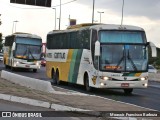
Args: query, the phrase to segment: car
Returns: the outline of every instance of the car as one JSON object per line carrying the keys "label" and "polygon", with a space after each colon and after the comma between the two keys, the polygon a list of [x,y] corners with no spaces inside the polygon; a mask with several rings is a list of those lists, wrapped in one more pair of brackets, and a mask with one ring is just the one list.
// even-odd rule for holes
{"label": "car", "polygon": [[45,58],[41,58],[41,66],[44,66],[45,68],[46,64],[46,59]]}
{"label": "car", "polygon": [[157,73],[157,69],[152,65],[149,65],[148,68],[148,72],[151,73]]}
{"label": "car", "polygon": [[3,53],[0,53],[0,61],[3,61]]}

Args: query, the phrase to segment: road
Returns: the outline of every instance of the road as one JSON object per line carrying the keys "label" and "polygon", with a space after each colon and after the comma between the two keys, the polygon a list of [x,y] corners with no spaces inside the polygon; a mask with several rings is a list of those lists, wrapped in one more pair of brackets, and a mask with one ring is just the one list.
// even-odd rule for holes
{"label": "road", "polygon": [[[160,92],[160,83],[156,82],[153,82],[149,81],[149,87],[146,89],[134,89],[133,94],[131,95],[124,95],[123,90],[119,89],[94,89],[92,93],[88,93],[86,94],[90,94],[106,98],[112,99],[118,101],[125,102],[127,103],[136,105],[160,111]],[[43,80],[49,80],[51,79],[47,78],[45,71],[45,67],[41,67],[41,69],[36,73],[31,72],[33,71],[19,70],[15,71],[14,73],[15,73],[26,76]],[[79,92],[86,93],[86,92],[82,86],[80,86],[69,84],[63,84],[59,86],[52,86],[57,89],[57,88],[61,88],[65,89]],[[3,65],[1,65],[1,69],[5,69],[6,70]],[[7,71],[12,71],[9,69],[7,69]]]}

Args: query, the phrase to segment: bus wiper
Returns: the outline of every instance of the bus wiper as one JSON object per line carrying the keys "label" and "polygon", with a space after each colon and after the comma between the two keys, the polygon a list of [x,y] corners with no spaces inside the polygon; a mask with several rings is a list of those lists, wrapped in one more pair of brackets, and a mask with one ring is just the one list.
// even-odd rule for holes
{"label": "bus wiper", "polygon": [[117,67],[113,70],[117,70],[119,66],[125,58],[125,52],[123,50],[123,56],[122,57],[116,66]]}
{"label": "bus wiper", "polygon": [[34,61],[35,59],[31,51],[30,50],[29,48],[28,50],[33,59]]}
{"label": "bus wiper", "polygon": [[137,68],[130,56],[129,51],[128,49],[128,56],[127,57],[129,61],[130,59],[131,64],[135,71],[136,70],[137,72]]}
{"label": "bus wiper", "polygon": [[23,56],[26,55],[27,51],[27,49],[26,49],[23,55]]}

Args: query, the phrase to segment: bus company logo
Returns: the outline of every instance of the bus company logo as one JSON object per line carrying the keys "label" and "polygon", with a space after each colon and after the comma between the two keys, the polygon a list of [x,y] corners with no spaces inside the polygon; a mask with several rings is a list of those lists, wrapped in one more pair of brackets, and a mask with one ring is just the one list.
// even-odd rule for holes
{"label": "bus company logo", "polygon": [[94,85],[96,84],[96,82],[97,76],[93,76],[92,80]]}
{"label": "bus company logo", "polygon": [[2,112],[2,117],[12,117],[11,114],[11,112]]}
{"label": "bus company logo", "polygon": [[59,59],[60,58],[61,59],[65,59],[65,53],[56,52],[58,53],[54,53],[54,58]]}
{"label": "bus company logo", "polygon": [[124,80],[127,80],[127,77],[124,77]]}

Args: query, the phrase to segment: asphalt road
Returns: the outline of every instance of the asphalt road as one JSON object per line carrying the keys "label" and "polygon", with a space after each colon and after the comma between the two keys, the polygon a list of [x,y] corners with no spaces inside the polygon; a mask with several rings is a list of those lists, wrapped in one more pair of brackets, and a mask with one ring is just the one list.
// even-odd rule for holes
{"label": "asphalt road", "polygon": [[0,65],[0,70],[4,70],[18,74],[29,77],[38,79],[45,80],[49,81],[51,79],[47,78],[47,77],[45,73],[45,67],[41,67],[41,68],[39,71],[38,69],[36,73],[35,74],[32,70],[24,69],[18,69],[15,71],[11,71],[11,69],[10,68],[6,69],[1,60]]}
{"label": "asphalt road", "polygon": [[[127,103],[136,105],[160,111],[160,83],[156,82],[153,82],[149,81],[149,87],[146,89],[134,89],[134,90],[132,95],[125,95],[123,91],[124,90],[118,89],[94,89],[92,93],[88,93],[86,94],[90,94],[106,98],[109,98],[118,101],[126,102]],[[24,70],[20,69],[14,72],[15,73],[26,76],[43,80],[45,80],[49,81],[51,79],[47,78],[45,71],[45,67],[41,67],[41,69],[36,73],[31,72],[33,71]],[[70,90],[79,92],[86,93],[86,92],[82,86],[80,86],[69,84],[69,85],[64,83],[64,84],[57,86],[52,86],[57,89],[57,88]],[[0,68],[3,69],[7,70],[8,71],[12,71],[9,69],[5,69],[3,65],[1,64],[0,63]]]}

